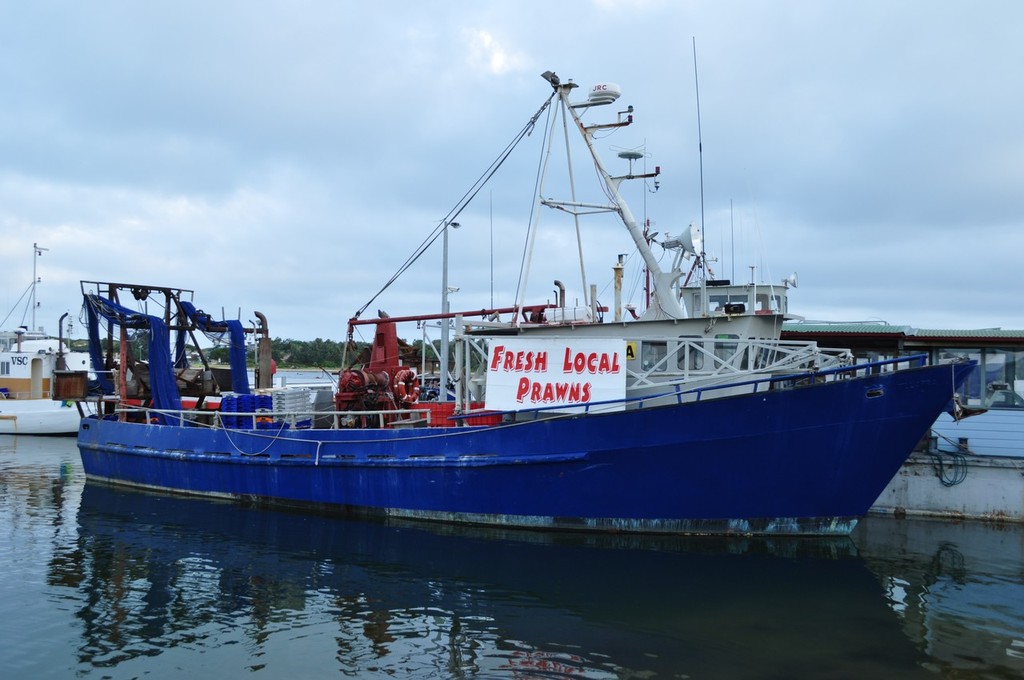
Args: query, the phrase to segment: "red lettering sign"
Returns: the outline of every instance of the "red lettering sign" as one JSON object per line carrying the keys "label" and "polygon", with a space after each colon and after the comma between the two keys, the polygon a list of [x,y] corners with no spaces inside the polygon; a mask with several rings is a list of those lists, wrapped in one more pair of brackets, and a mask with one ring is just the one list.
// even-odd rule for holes
{"label": "red lettering sign", "polygon": [[526,377],[521,377],[518,382],[515,398],[517,402],[541,406],[545,404],[582,404],[589,403],[592,398],[592,388],[590,382],[565,382],[533,381]]}
{"label": "red lettering sign", "polygon": [[573,352],[572,348],[566,347],[564,356],[562,369],[563,373],[573,373],[580,374],[585,373],[596,374],[619,373],[620,369],[618,352],[611,353],[607,352]]}
{"label": "red lettering sign", "polygon": [[493,351],[489,367],[490,372],[499,370],[518,373],[531,372],[544,373],[547,369],[547,352],[527,350],[511,351],[502,345],[496,345]]}
{"label": "red lettering sign", "polygon": [[563,408],[568,412],[582,407],[612,410],[624,408],[621,403],[625,393],[625,363],[626,342],[584,338],[563,339],[503,337],[492,339],[487,368],[486,403],[490,410],[518,410],[526,408]]}

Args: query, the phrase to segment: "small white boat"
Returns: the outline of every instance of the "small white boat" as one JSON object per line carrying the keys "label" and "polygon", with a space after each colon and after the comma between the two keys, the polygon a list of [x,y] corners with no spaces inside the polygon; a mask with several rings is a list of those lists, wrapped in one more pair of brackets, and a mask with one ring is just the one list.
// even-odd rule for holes
{"label": "small white boat", "polygon": [[89,355],[84,352],[71,352],[63,341],[56,338],[34,335],[21,331],[0,333],[0,434],[59,435],[71,435],[77,432],[81,415],[73,401],[56,399],[54,375],[60,370],[79,372],[85,377],[89,368]]}
{"label": "small white boat", "polygon": [[[61,399],[55,388],[57,372],[65,372],[69,377],[82,382],[80,391],[84,392],[90,365],[88,352],[72,352],[63,338],[49,336],[40,330],[33,330],[21,325],[17,330],[0,332],[0,434],[41,435],[71,435],[77,433],[81,413],[72,399]],[[34,329],[35,291],[39,279],[35,272],[35,259],[44,249],[33,243],[33,278],[26,294],[33,311],[32,323]]]}

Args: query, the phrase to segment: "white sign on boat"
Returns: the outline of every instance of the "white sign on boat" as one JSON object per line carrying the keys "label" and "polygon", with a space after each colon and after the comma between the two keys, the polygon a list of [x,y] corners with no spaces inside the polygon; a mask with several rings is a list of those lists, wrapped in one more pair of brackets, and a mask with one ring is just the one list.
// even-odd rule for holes
{"label": "white sign on boat", "polygon": [[602,410],[621,410],[626,388],[626,343],[622,340],[592,339],[541,339],[505,338],[492,340],[487,371],[486,406],[489,410],[509,411],[550,406],[567,406],[573,411],[596,402],[617,401],[612,408],[602,406]]}

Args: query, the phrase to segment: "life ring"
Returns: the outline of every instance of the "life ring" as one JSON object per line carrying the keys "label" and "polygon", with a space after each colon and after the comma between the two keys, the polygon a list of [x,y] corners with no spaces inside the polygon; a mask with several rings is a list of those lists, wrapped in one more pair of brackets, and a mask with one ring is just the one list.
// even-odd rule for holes
{"label": "life ring", "polygon": [[397,403],[401,405],[409,405],[414,404],[418,401],[420,389],[415,370],[410,368],[404,368],[397,371],[393,384],[393,392]]}

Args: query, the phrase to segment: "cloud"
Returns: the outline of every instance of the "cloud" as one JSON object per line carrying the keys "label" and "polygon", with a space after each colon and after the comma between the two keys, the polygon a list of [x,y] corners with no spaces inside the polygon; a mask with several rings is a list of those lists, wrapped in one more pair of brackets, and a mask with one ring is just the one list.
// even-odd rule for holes
{"label": "cloud", "polygon": [[469,64],[473,69],[496,75],[502,75],[510,72],[523,70],[530,61],[523,56],[513,53],[500,43],[496,37],[488,30],[479,28],[472,28],[463,30],[467,43],[469,58]]}
{"label": "cloud", "polygon": [[[1024,93],[1012,86],[1024,47],[1015,32],[1024,12],[1016,3],[986,2],[984,11],[924,2],[681,3],[675,2],[401,3],[395,8],[347,2],[183,2],[170,4],[99,2],[52,11],[37,2],[11,5],[0,30],[6,53],[0,65],[0,224],[5,240],[0,265],[8,276],[0,301],[12,305],[31,278],[31,243],[43,244],[44,309],[74,307],[78,279],[128,278],[195,289],[206,307],[264,309],[274,334],[301,339],[342,337],[345,320],[368,300],[437,225],[551,94],[539,73],[550,68],[582,85],[613,81],[623,88],[622,106],[635,105],[633,125],[602,136],[598,144],[612,172],[626,171],[614,150],[644,147],[649,165],[663,168],[658,193],[639,185],[625,187],[635,215],[672,234],[701,219],[720,274],[778,280],[795,269],[802,279],[793,301],[827,317],[878,316],[900,323],[956,309],[962,325],[1024,326],[1024,312],[1009,304],[1024,225],[1024,132],[1018,120]],[[451,240],[451,280],[466,308],[512,303],[531,210],[545,123],[544,117],[458,220],[464,225]],[[579,289],[574,224],[545,211],[527,298],[547,299],[555,277]],[[435,310],[440,302],[439,241],[379,303],[393,313]],[[587,280],[607,291],[617,253],[630,251],[629,237],[614,221],[595,218],[582,223]],[[573,167],[581,197],[594,186],[590,167]],[[643,303],[633,257],[626,276],[635,303]],[[700,125],[697,118],[694,40],[699,68]],[[566,164],[551,162],[551,182]]]}

